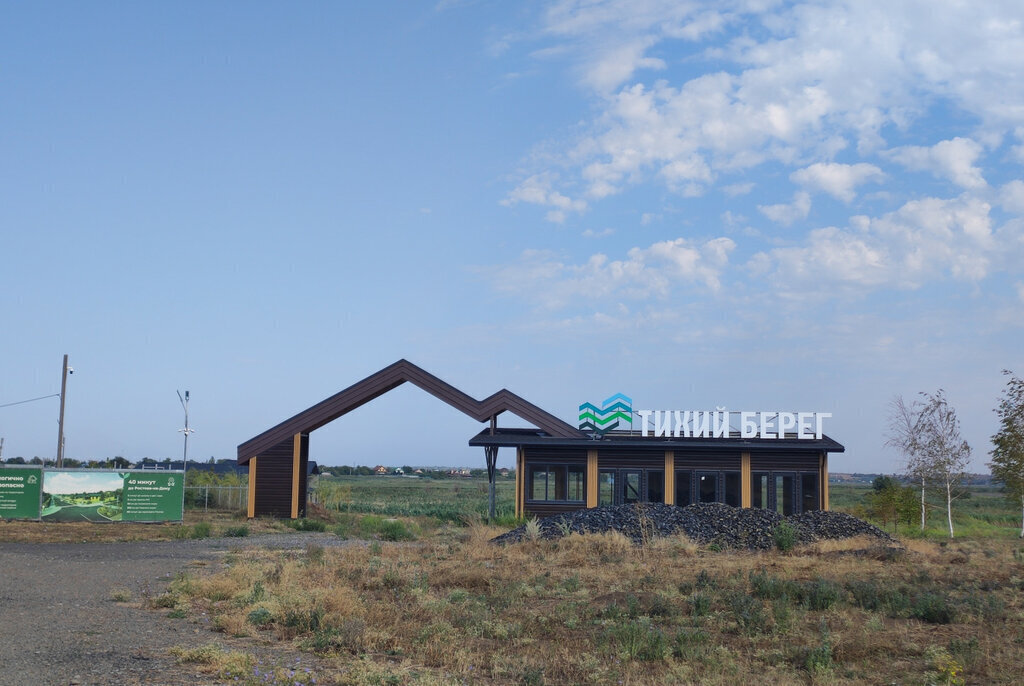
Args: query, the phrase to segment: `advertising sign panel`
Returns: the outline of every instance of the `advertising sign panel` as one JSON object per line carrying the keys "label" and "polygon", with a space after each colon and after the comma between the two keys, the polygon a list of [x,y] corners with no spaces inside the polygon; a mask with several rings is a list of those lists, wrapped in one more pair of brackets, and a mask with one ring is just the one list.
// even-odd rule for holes
{"label": "advertising sign panel", "polygon": [[40,500],[43,471],[41,467],[19,467],[5,466],[0,468],[0,519],[40,519]]}
{"label": "advertising sign panel", "polygon": [[41,520],[53,522],[84,521],[97,522],[131,521],[140,522],[181,521],[183,513],[183,473],[178,471],[45,470]]}

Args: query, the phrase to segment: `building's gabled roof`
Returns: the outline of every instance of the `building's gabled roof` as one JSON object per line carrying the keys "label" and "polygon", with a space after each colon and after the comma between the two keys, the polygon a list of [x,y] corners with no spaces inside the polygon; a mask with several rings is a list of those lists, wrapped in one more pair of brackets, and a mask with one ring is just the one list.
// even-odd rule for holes
{"label": "building's gabled roof", "polygon": [[480,422],[489,421],[506,410],[530,423],[549,436],[564,438],[584,438],[583,434],[571,425],[505,389],[500,390],[483,400],[477,400],[404,359],[385,368],[239,445],[237,462],[243,465],[260,453],[297,434],[315,430],[406,382],[411,383]]}

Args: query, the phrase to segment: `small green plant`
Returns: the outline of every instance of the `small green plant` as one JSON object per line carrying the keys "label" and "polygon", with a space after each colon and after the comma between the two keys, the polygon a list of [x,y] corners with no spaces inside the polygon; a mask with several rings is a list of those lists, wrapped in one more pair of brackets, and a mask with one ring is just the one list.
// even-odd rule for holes
{"label": "small green plant", "polygon": [[111,590],[110,595],[110,600],[116,602],[129,602],[132,597],[131,591],[125,588],[118,587]]}
{"label": "small green plant", "polygon": [[947,651],[939,646],[927,649],[926,654],[930,660],[932,671],[929,675],[935,679],[929,679],[930,683],[940,683],[949,686],[963,686],[965,682],[963,665]]}
{"label": "small green plant", "polygon": [[616,624],[611,626],[606,630],[604,638],[617,654],[624,659],[647,661],[663,660],[672,652],[664,633],[657,627],[644,620],[635,620],[622,624]]}
{"label": "small green plant", "polygon": [[819,645],[812,648],[808,651],[804,664],[805,668],[813,675],[822,675],[831,671],[833,667],[833,652],[830,633],[823,618],[820,625],[821,641]]}
{"label": "small green plant", "polygon": [[782,522],[777,525],[773,531],[773,539],[777,549],[783,552],[788,552],[794,547],[797,541],[797,531],[795,527],[787,522]]}
{"label": "small green plant", "polygon": [[766,617],[763,602],[740,591],[731,595],[730,604],[733,615],[741,632],[748,635],[764,633],[767,627]]}
{"label": "small green plant", "polygon": [[326,530],[327,526],[326,522],[320,520],[301,518],[300,519],[286,520],[285,523],[288,527],[301,532],[322,532]]}
{"label": "small green plant", "polygon": [[705,616],[709,614],[711,609],[711,596],[706,593],[698,593],[693,594],[689,599],[690,610],[690,614],[697,617]]}
{"label": "small green plant", "polygon": [[255,626],[260,627],[266,626],[272,623],[274,620],[272,613],[264,607],[258,607],[247,614],[247,622]]}
{"label": "small green plant", "polygon": [[910,608],[910,615],[919,620],[935,624],[948,624],[953,621],[955,613],[944,596],[933,592],[925,592],[915,598]]}
{"label": "small green plant", "polygon": [[800,599],[804,606],[811,610],[826,610],[839,602],[843,596],[843,589],[835,582],[820,577],[801,585],[800,590]]}
{"label": "small green plant", "polygon": [[196,539],[202,539],[209,538],[211,534],[211,524],[205,521],[201,521],[192,526],[189,538]]}
{"label": "small green plant", "polygon": [[247,537],[250,532],[248,525],[239,525],[241,526],[227,527],[224,532],[224,537]]}
{"label": "small green plant", "polygon": [[703,629],[696,628],[694,629],[683,629],[676,634],[672,648],[672,652],[674,657],[685,660],[692,660],[700,658],[708,652],[710,643],[710,635]]}

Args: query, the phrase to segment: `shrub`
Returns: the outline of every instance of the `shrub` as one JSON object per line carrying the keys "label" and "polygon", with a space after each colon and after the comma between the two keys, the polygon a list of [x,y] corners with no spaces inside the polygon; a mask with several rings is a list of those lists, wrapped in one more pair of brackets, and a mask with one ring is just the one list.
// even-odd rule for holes
{"label": "shrub", "polygon": [[855,605],[866,610],[877,610],[882,604],[882,599],[881,590],[876,582],[872,580],[862,581],[858,580],[847,582],[846,587],[853,598]]}
{"label": "shrub", "polygon": [[782,552],[786,552],[792,549],[795,545],[797,541],[797,529],[787,522],[782,522],[777,525],[773,531],[773,539],[777,548]]}
{"label": "shrub", "polygon": [[393,520],[385,520],[380,527],[379,535],[382,540],[389,541],[403,541],[416,540],[417,536],[405,522],[391,519]]}
{"label": "shrub", "polygon": [[705,593],[695,593],[689,598],[690,611],[693,616],[705,616],[709,614],[711,609],[711,596]]}
{"label": "shrub", "polygon": [[327,526],[326,522],[319,520],[302,518],[300,519],[288,520],[284,521],[287,526],[297,531],[303,532],[307,531],[318,532],[322,532],[326,530]]}
{"label": "shrub", "polygon": [[950,624],[954,618],[954,610],[948,603],[945,597],[937,593],[927,592],[916,597],[910,609],[911,616],[922,621],[937,624]]}
{"label": "shrub", "polygon": [[248,525],[239,525],[241,526],[229,527],[224,530],[224,537],[247,537],[250,532]]}
{"label": "shrub", "polygon": [[827,610],[841,600],[843,595],[843,590],[837,583],[819,577],[812,581],[804,584],[800,590],[802,603],[810,610]]}
{"label": "shrub", "polygon": [[833,666],[833,654],[830,634],[824,620],[821,621],[821,643],[817,646],[809,650],[805,659],[804,664],[805,668],[813,675],[820,675],[829,672]]}
{"label": "shrub", "polygon": [[265,608],[259,607],[248,613],[247,618],[247,622],[255,626],[260,627],[266,626],[272,623],[274,618],[271,612]]}
{"label": "shrub", "polygon": [[671,653],[664,633],[659,629],[642,620],[638,620],[619,625],[613,625],[606,630],[604,639],[617,648],[616,652],[623,658],[647,661],[663,660]]}
{"label": "shrub", "polygon": [[763,603],[759,600],[741,592],[733,593],[730,602],[730,606],[741,632],[750,635],[766,631],[767,626]]}
{"label": "shrub", "polygon": [[688,660],[698,658],[707,652],[710,641],[710,635],[705,631],[701,629],[691,629],[693,630],[682,629],[675,637],[673,644],[673,656],[681,659]]}
{"label": "shrub", "polygon": [[204,539],[210,537],[211,533],[211,523],[203,521],[201,522],[197,522],[192,528],[189,537],[193,539]]}
{"label": "shrub", "polygon": [[751,571],[749,575],[751,586],[751,593],[758,598],[774,600],[785,597],[795,597],[799,594],[794,582],[780,579],[765,572],[757,572]]}

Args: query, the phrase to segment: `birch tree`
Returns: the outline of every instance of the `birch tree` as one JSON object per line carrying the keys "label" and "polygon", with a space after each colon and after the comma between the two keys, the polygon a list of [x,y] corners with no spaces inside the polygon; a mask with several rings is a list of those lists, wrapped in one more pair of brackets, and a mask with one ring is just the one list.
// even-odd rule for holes
{"label": "birch tree", "polygon": [[902,396],[897,396],[890,402],[889,431],[886,445],[897,449],[904,457],[904,473],[909,480],[919,486],[920,494],[920,529],[924,531],[926,524],[926,510],[927,506],[925,498],[928,472],[922,459],[920,417],[921,409],[920,402],[906,403]]}
{"label": "birch tree", "polygon": [[898,448],[905,456],[907,476],[920,486],[921,529],[925,529],[926,491],[932,485],[943,494],[946,504],[947,522],[950,538],[954,537],[952,514],[953,501],[958,497],[957,491],[965,479],[971,452],[969,445],[961,436],[959,422],[955,410],[948,404],[943,389],[933,394],[921,392],[921,399],[908,405],[899,395],[891,404],[889,445]]}
{"label": "birch tree", "polygon": [[1020,537],[1024,538],[1024,380],[1014,375],[1008,369],[1003,371],[1009,378],[996,412],[1000,419],[1000,428],[992,438],[993,448],[990,452],[992,459],[988,464],[994,479],[1002,483],[1008,498],[1020,505],[1022,520]]}
{"label": "birch tree", "polygon": [[920,451],[927,472],[944,494],[945,498],[948,529],[950,538],[954,537],[952,514],[953,501],[956,497],[954,490],[963,484],[970,459],[971,450],[966,440],[961,438],[959,421],[953,408],[948,404],[943,390],[939,389],[935,394],[922,393],[923,403],[920,417],[921,443]]}

